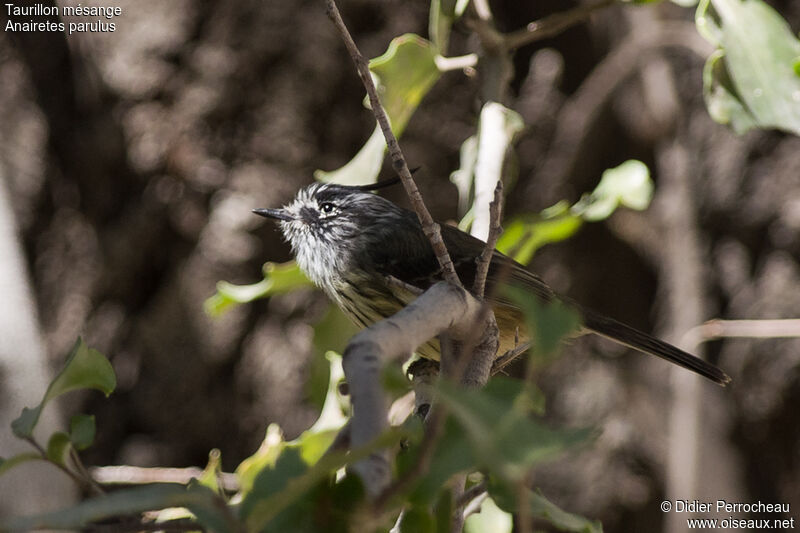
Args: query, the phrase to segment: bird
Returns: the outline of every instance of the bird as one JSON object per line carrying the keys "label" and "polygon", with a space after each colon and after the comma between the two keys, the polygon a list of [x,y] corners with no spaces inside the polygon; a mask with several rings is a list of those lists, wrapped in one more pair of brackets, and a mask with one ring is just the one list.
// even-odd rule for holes
{"label": "bird", "polygon": [[[346,185],[317,182],[300,189],[292,201],[280,208],[253,208],[254,214],[277,220],[284,237],[290,245],[298,266],[352,321],[363,328],[397,313],[425,290],[443,279],[441,267],[415,213],[399,206],[377,194],[377,190],[398,183],[397,177],[365,185]],[[696,373],[720,385],[726,385],[731,378],[718,367],[665,342],[559,295],[542,279],[511,258],[496,250],[492,253],[486,284],[486,293],[495,315],[500,336],[499,355],[515,349],[529,339],[522,310],[501,291],[494,290],[500,282],[521,288],[525,294],[544,303],[560,300],[579,314],[585,332],[593,333],[644,353],[657,356]],[[476,261],[485,247],[484,242],[450,225],[441,225],[441,234],[458,276],[465,287],[472,287],[476,272]],[[425,359],[439,360],[440,351],[438,340],[432,338],[416,352]]]}

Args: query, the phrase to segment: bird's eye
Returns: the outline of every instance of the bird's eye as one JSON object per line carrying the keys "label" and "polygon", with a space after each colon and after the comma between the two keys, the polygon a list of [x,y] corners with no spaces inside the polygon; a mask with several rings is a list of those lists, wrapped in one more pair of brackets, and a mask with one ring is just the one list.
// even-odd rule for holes
{"label": "bird's eye", "polygon": [[329,214],[333,213],[336,207],[333,203],[325,202],[327,203],[322,203],[319,208],[321,213],[325,214]]}

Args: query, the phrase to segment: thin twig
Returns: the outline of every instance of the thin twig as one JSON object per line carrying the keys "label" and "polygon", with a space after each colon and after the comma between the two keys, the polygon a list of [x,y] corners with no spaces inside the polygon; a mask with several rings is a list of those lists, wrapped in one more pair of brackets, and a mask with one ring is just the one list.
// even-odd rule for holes
{"label": "thin twig", "polygon": [[705,342],[717,339],[734,337],[743,338],[785,338],[800,337],[800,319],[749,320],[733,320],[713,319],[693,328],[685,334],[686,343],[695,346]]}
{"label": "thin twig", "polygon": [[509,350],[495,360],[492,367],[492,375],[494,375],[501,371],[506,366],[530,348],[530,342],[526,342],[521,344],[520,344]]}
{"label": "thin twig", "polygon": [[502,212],[503,192],[502,180],[498,179],[494,192],[494,197],[489,206],[490,218],[489,232],[485,246],[476,262],[476,272],[472,290],[473,294],[479,299],[483,299],[486,280],[491,262],[497,242],[502,232],[501,219],[502,221]]}
{"label": "thin twig", "polygon": [[390,484],[377,498],[374,505],[377,515],[396,495],[404,493],[408,489],[423,475],[429,471],[430,466],[440,434],[442,433],[447,416],[446,409],[442,404],[435,404],[431,409],[426,420],[426,428],[421,442],[418,449],[417,461],[399,478]]}
{"label": "thin twig", "polygon": [[72,447],[70,447],[70,457],[76,469],[81,477],[86,480],[87,483],[93,492],[98,495],[104,495],[106,492],[91,475],[85,467],[76,450]]}
{"label": "thin twig", "polygon": [[370,72],[368,63],[361,53],[344,23],[334,0],[325,0],[327,14],[339,32],[352,59],[367,93],[371,107],[384,135],[394,169],[400,177],[407,194],[422,226],[423,231],[430,241],[442,271],[445,280],[459,287],[463,287],[457,275],[452,261],[442,238],[440,226],[433,220],[411,175],[409,168],[400,148],[398,141],[392,131],[388,117],[380,101]]}
{"label": "thin twig", "polygon": [[[195,467],[181,468],[140,467],[121,465],[119,466],[106,466],[89,468],[91,475],[98,483],[108,485],[134,485],[156,483],[176,483],[185,484],[194,478],[198,478],[203,474],[203,470]],[[235,474],[222,472],[219,477],[221,489],[230,492],[236,492],[239,488],[239,484]]]}
{"label": "thin twig", "polygon": [[[454,475],[451,479],[452,492],[451,496],[454,502],[460,501],[463,496],[465,489],[467,474],[462,472]],[[462,533],[465,522],[465,515],[461,506],[455,505],[451,516],[450,533]]]}
{"label": "thin twig", "polygon": [[506,46],[512,50],[531,43],[549,38],[558,34],[570,27],[585,20],[594,12],[614,4],[617,0],[602,0],[597,3],[579,6],[570,10],[553,14],[528,24],[525,29],[509,33],[505,36]]}
{"label": "thin twig", "polygon": [[527,475],[520,479],[517,485],[516,497],[517,501],[517,530],[521,533],[532,533],[533,529],[533,518],[531,515],[529,503],[530,487],[531,483],[529,483],[531,475]]}
{"label": "thin twig", "polygon": [[468,504],[475,499],[483,494],[487,493],[487,482],[485,478],[475,485],[474,485],[468,489],[464,492],[456,503],[457,506],[464,506]]}
{"label": "thin twig", "polygon": [[390,275],[386,275],[385,278],[387,285],[393,286],[407,291],[412,294],[416,296],[421,295],[424,291],[418,287],[409,284],[395,277]]}
{"label": "thin twig", "polygon": [[439,55],[434,57],[434,61],[438,69],[443,72],[466,69],[472,69],[478,65],[478,55],[474,53],[470,53],[462,56],[447,57]]}
{"label": "thin twig", "polygon": [[44,461],[53,465],[63,472],[69,477],[82,489],[91,489],[93,488],[90,482],[68,468],[62,464],[49,458],[45,449],[32,437],[24,437],[24,440],[31,444],[41,456]]}

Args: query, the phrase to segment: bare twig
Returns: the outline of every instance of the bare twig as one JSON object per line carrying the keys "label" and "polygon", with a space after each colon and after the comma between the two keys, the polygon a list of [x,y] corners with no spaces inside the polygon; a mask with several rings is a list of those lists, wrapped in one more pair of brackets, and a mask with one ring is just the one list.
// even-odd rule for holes
{"label": "bare twig", "polygon": [[92,492],[99,494],[104,494],[103,489],[98,486],[90,476],[83,477],[82,472],[74,472],[65,465],[57,461],[51,460],[46,451],[33,437],[25,437],[24,440],[34,447],[43,460],[55,466],[70,478],[83,490],[87,489]]}
{"label": "bare twig", "polygon": [[521,533],[532,533],[533,529],[533,518],[531,515],[529,503],[530,489],[530,474],[519,480],[516,493],[517,505],[517,517],[518,531]]}
{"label": "bare twig", "polygon": [[[134,485],[156,483],[176,483],[185,484],[194,478],[198,478],[203,474],[203,470],[195,467],[181,468],[140,467],[122,465],[114,466],[91,467],[89,471],[96,482],[106,485]],[[219,477],[221,488],[229,492],[239,491],[239,484],[235,474],[222,472]]]}
{"label": "bare twig", "polygon": [[398,494],[402,494],[418,479],[428,471],[436,448],[436,444],[443,430],[446,419],[446,410],[440,403],[431,408],[426,421],[426,429],[418,450],[417,461],[402,476],[387,486],[375,501],[375,507],[378,512]]}
{"label": "bare twig", "polygon": [[474,53],[461,56],[449,57],[438,55],[434,57],[434,61],[438,69],[443,72],[455,70],[468,69],[472,69],[478,65],[478,55]]}
{"label": "bare twig", "polygon": [[455,504],[459,506],[464,506],[469,504],[469,503],[483,494],[487,493],[487,483],[485,479],[469,488],[462,494],[460,499]]}
{"label": "bare twig", "polygon": [[[665,295],[671,332],[666,333],[667,340],[677,341],[679,332],[687,330],[706,316],[708,305],[705,288],[709,285],[704,278],[704,266],[707,261],[697,218],[697,204],[692,182],[695,154],[678,141],[663,141],[657,148],[657,168],[660,181],[660,197],[656,206],[660,224],[664,229],[662,237],[661,289]],[[696,494],[698,490],[700,455],[700,436],[702,429],[700,406],[701,391],[698,378],[692,374],[672,370],[672,401],[668,424],[667,466],[665,476],[666,494],[676,498],[681,494]],[[685,531],[685,521],[668,514],[665,520],[665,530],[671,532]],[[693,350],[697,356],[703,357],[702,350]]]}
{"label": "bare twig", "polygon": [[72,462],[79,474],[86,482],[94,493],[100,495],[105,494],[105,491],[90,474],[84,465],[77,452],[73,447],[70,447],[70,458]]}
{"label": "bare twig", "polygon": [[704,342],[722,338],[785,338],[800,337],[800,319],[750,320],[733,320],[713,319],[688,331],[684,337],[686,345],[696,346]]}
{"label": "bare twig", "polygon": [[555,36],[570,27],[585,20],[594,12],[614,4],[617,0],[602,0],[594,4],[582,5],[566,11],[553,14],[528,24],[525,29],[510,33],[505,36],[506,46],[511,50],[528,44]]}
{"label": "bare twig", "polygon": [[490,217],[490,221],[489,232],[486,243],[482,252],[476,263],[476,272],[472,290],[473,294],[479,299],[483,299],[485,285],[492,257],[494,253],[497,242],[502,232],[502,204],[503,200],[502,191],[503,191],[502,180],[498,180],[494,192],[494,197],[489,207]]}
{"label": "bare twig", "polygon": [[506,366],[530,348],[530,342],[525,342],[509,350],[495,360],[492,369],[492,375],[499,373]]}
{"label": "bare twig", "polygon": [[424,292],[423,290],[418,287],[409,284],[391,275],[385,276],[385,280],[388,285],[396,287],[405,290],[414,295],[418,296]]}
{"label": "bare twig", "polygon": [[452,491],[451,496],[454,501],[453,511],[451,516],[450,533],[462,533],[465,522],[465,515],[463,511],[463,507],[456,504],[462,499],[465,489],[467,475],[466,473],[458,473],[451,478]]}
{"label": "bare twig", "polygon": [[363,57],[342,19],[335,0],[325,0],[327,14],[339,32],[349,52],[368,95],[371,107],[384,135],[392,162],[394,168],[400,177],[407,194],[422,226],[423,231],[430,241],[440,266],[445,280],[459,287],[462,286],[441,235],[441,228],[432,218],[413,179],[396,137],[392,131],[388,117],[379,99],[376,88],[371,76],[367,60]]}

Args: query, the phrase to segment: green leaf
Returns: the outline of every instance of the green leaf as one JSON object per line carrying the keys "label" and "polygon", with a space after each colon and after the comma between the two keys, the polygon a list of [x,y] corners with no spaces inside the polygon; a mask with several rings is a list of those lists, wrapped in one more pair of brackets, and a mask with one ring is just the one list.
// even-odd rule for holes
{"label": "green leaf", "polygon": [[14,435],[20,438],[30,438],[37,423],[43,406],[41,404],[35,408],[30,408],[24,407],[20,416],[16,419],[12,421],[11,426]]}
{"label": "green leaf", "polygon": [[644,210],[649,206],[653,193],[653,184],[650,178],[649,170],[645,164],[636,160],[628,160],[617,167],[604,171],[599,184],[590,195],[584,196],[572,209],[573,213],[581,216],[584,220],[593,222],[603,220],[612,214],[619,205],[638,210]]}
{"label": "green leaf", "polygon": [[251,491],[255,480],[261,471],[275,464],[275,462],[285,446],[285,442],[280,427],[276,424],[270,424],[267,429],[265,437],[257,451],[251,456],[242,461],[235,471],[241,488],[241,492],[245,495]]}
{"label": "green leaf", "polygon": [[222,492],[219,486],[219,480],[222,470],[221,457],[221,453],[219,449],[212,449],[209,453],[208,462],[201,475],[196,481],[200,485],[209,489],[216,493],[221,495]]}
{"label": "green leaf", "polygon": [[0,530],[6,531],[11,530],[27,531],[32,530],[51,529],[80,530],[94,522],[120,516],[171,507],[188,507],[195,515],[214,513],[224,516],[217,524],[222,523],[224,527],[216,526],[214,531],[221,533],[232,532],[236,530],[231,522],[224,505],[220,505],[220,501],[211,491],[187,490],[186,486],[175,484],[155,484],[151,485],[118,491],[85,501],[66,509],[23,517],[0,518]]}
{"label": "green leaf", "polygon": [[235,517],[218,491],[208,487],[196,480],[191,480],[187,486],[187,493],[194,498],[183,505],[194,515],[199,523],[203,525],[206,531],[217,533],[238,533],[243,531],[243,526]]}
{"label": "green leaf", "polygon": [[270,262],[265,263],[262,270],[264,277],[260,282],[249,285],[235,285],[225,281],[217,282],[217,293],[207,299],[204,303],[204,309],[207,315],[214,317],[220,315],[236,304],[248,303],[260,298],[265,298],[277,294],[289,292],[304,287],[312,286],[312,284],[302,272],[293,260],[282,264]]}
{"label": "green leaf", "polygon": [[564,240],[575,234],[582,225],[582,219],[577,215],[571,212],[569,205],[565,202],[560,202],[536,215],[525,215],[515,218],[505,226],[503,233],[498,241],[497,249],[523,264],[529,263],[536,251],[544,245]]}
{"label": "green leaf", "polygon": [[[370,61],[370,68],[375,78],[380,100],[389,118],[392,130],[396,136],[400,137],[408,121],[425,95],[439,78],[441,74],[435,62],[437,50],[432,43],[414,34],[405,34],[392,40],[386,52],[382,55]],[[382,132],[377,127],[363,148],[350,162],[340,169],[330,172],[319,170],[315,171],[314,176],[319,181],[343,184],[365,184],[374,182],[380,170],[386,147]]]}
{"label": "green leaf", "polygon": [[436,52],[430,42],[414,34],[405,34],[392,40],[384,54],[370,61],[370,69],[378,79],[380,99],[392,123],[392,131],[399,136],[403,131],[408,121],[426,94],[441,75],[435,63]]}
{"label": "green leaf", "polygon": [[344,426],[347,421],[344,410],[347,403],[339,394],[339,384],[344,380],[344,373],[342,367],[342,356],[330,350],[325,357],[328,364],[328,373],[329,379],[324,403],[319,416],[313,425],[296,439],[287,445],[299,447],[303,460],[310,465],[317,462],[332,443],[340,429]]}
{"label": "green leaf", "polygon": [[[261,471],[256,479],[252,491],[243,499],[240,511],[240,516],[247,521],[251,531],[260,531],[272,521],[277,519],[282,521],[297,522],[298,516],[280,516],[285,509],[301,517],[303,512],[311,513],[311,509],[297,509],[296,502],[302,504],[306,493],[315,485],[317,481],[298,487],[297,480],[308,471],[308,466],[302,459],[297,448],[287,448],[280,455],[272,468],[267,468]],[[292,495],[287,498],[283,498],[282,505],[267,505],[282,495],[287,495],[291,491]],[[293,481],[294,490],[289,489]],[[294,530],[297,524],[292,524]]]}
{"label": "green leaf", "polygon": [[465,520],[464,529],[464,533],[511,533],[513,530],[513,515],[499,508],[491,498],[488,498],[481,503],[481,509],[479,513],[470,516]]}
{"label": "green leaf", "polygon": [[71,447],[71,443],[68,434],[61,432],[55,432],[49,439],[46,450],[46,455],[49,460],[61,465],[65,465],[66,459],[69,453]]}
{"label": "green leaf", "polygon": [[323,318],[314,325],[313,345],[314,350],[307,389],[311,402],[319,408],[323,407],[325,401],[331,385],[330,381],[331,365],[336,364],[332,358],[341,357],[336,354],[343,352],[350,338],[359,331],[355,326],[341,311],[336,305],[331,304]]}
{"label": "green leaf", "polygon": [[459,214],[463,217],[458,227],[463,231],[467,231],[473,219],[469,217],[468,224],[464,224],[470,207],[470,200],[474,175],[478,152],[478,138],[476,134],[467,138],[462,144],[460,150],[460,163],[459,168],[451,173],[450,180],[456,187],[458,192]]}
{"label": "green leaf", "polygon": [[451,27],[456,17],[456,0],[432,0],[429,15],[429,35],[431,40],[439,53],[445,55],[447,51]]}
{"label": "green leaf", "polygon": [[575,234],[584,221],[595,222],[607,218],[620,206],[643,211],[649,206],[653,193],[653,185],[647,166],[636,160],[629,160],[616,167],[605,171],[598,185],[592,193],[585,195],[571,208],[564,200],[544,210],[538,215],[525,215],[518,217],[507,223],[497,245],[497,249],[523,264],[528,264],[536,251],[544,245],[564,240]]}
{"label": "green leaf", "polygon": [[[309,500],[308,495],[324,481],[330,480],[339,469],[353,462],[359,461],[377,450],[398,445],[405,435],[404,431],[391,427],[367,445],[347,452],[334,451],[325,455],[314,465],[309,468],[303,460],[297,447],[287,447],[281,454],[273,467],[265,469],[258,474],[251,492],[245,496],[240,509],[249,531],[260,531],[266,527],[271,531],[298,530],[294,523],[298,516],[311,512],[301,506]],[[285,529],[284,524],[293,524],[291,529]]]}
{"label": "green leaf", "polygon": [[[418,505],[424,505],[432,501],[451,477],[455,474],[475,467],[477,461],[470,443],[466,437],[463,427],[454,418],[448,418],[445,424],[443,433],[437,442],[433,457],[428,471],[417,483],[409,495],[409,501]],[[420,449],[419,442],[414,442],[412,446],[398,454],[397,463],[398,471],[401,475],[417,462]]]}
{"label": "green leaf", "polygon": [[490,381],[482,390],[466,390],[443,380],[437,385],[437,398],[448,410],[463,430],[473,457],[472,465],[487,469],[504,479],[520,481],[533,465],[552,458],[578,443],[585,441],[589,434],[586,430],[559,431],[548,429],[531,417],[536,407],[535,402],[523,381],[497,377]]}
{"label": "green leaf", "polygon": [[451,528],[453,513],[453,494],[449,487],[444,487],[439,490],[434,507],[436,522],[436,533],[451,533]]}
{"label": "green leaf", "polygon": [[477,136],[478,142],[476,160],[474,168],[474,196],[472,208],[474,214],[473,227],[474,234],[484,240],[489,231],[489,206],[494,197],[495,188],[499,180],[503,178],[504,163],[516,136],[524,127],[524,122],[522,118],[517,112],[498,103],[489,101],[482,107],[479,119]]}
{"label": "green leaf", "polygon": [[400,533],[435,533],[436,529],[436,522],[434,517],[430,510],[421,506],[412,506],[404,511],[399,526]]}
{"label": "green leaf", "polygon": [[43,460],[40,454],[33,452],[26,452],[11,457],[7,459],[0,457],[0,476],[16,466],[28,462],[39,460]]}
{"label": "green leaf", "polygon": [[481,110],[477,133],[463,142],[460,151],[460,168],[451,174],[450,179],[457,187],[459,198],[459,212],[462,217],[458,228],[467,232],[474,222],[483,229],[488,229],[489,205],[493,198],[497,181],[501,179],[505,161],[515,137],[524,127],[524,121],[518,113],[496,102],[487,102]]}
{"label": "green leaf", "polygon": [[[535,492],[528,490],[526,496],[528,508],[531,516],[547,521],[560,531],[579,533],[603,533],[602,524],[598,521],[591,521],[583,517],[563,510],[545,498],[539,491]],[[519,509],[518,488],[495,478],[490,478],[488,486],[489,493],[499,508],[509,513],[516,513]]]}
{"label": "green leaf", "polygon": [[800,43],[785,20],[762,0],[702,0],[698,7],[695,20],[699,32],[719,50],[708,59],[704,72],[704,93],[709,111],[714,120],[732,126],[739,134],[753,127],[776,128],[800,135],[800,80],[795,71],[800,49]]}
{"label": "green leaf", "polygon": [[24,408],[20,417],[12,421],[12,429],[15,435],[21,438],[30,438],[37,423],[42,410],[49,401],[61,395],[71,391],[83,389],[94,389],[99,390],[107,396],[111,394],[116,386],[116,378],[110,362],[98,351],[90,348],[79,338],[68,357],[64,367],[50,384],[40,404],[34,408]]}
{"label": "green leaf", "polygon": [[94,440],[96,432],[96,425],[94,415],[78,414],[71,417],[70,422],[70,430],[69,439],[76,450],[83,450],[91,446]]}
{"label": "green leaf", "polygon": [[533,340],[533,352],[539,358],[549,358],[557,353],[563,339],[577,332],[582,324],[579,312],[558,300],[543,304],[539,299],[530,297],[530,293],[525,289],[511,285],[504,287],[503,292],[522,310],[526,320],[527,326]]}
{"label": "green leaf", "polygon": [[313,177],[318,181],[350,185],[364,184],[375,182],[381,169],[386,147],[386,143],[380,126],[376,126],[372,133],[364,145],[354,157],[345,165],[337,170],[331,171],[316,170]]}

